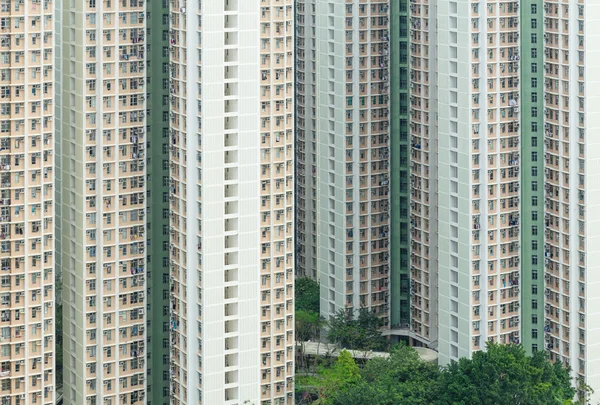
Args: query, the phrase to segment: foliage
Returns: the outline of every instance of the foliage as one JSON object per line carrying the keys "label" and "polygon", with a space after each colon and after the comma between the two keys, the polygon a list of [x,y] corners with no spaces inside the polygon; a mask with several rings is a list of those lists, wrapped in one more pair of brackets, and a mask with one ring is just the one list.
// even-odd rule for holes
{"label": "foliage", "polygon": [[318,282],[308,277],[303,277],[295,280],[295,311],[303,311],[315,313],[320,313],[320,288]]}
{"label": "foliage", "polygon": [[295,384],[296,390],[301,390],[315,391],[316,389],[321,387],[321,376],[305,375],[296,375],[295,380]]}
{"label": "foliage", "polygon": [[464,358],[455,363],[450,364],[441,374],[441,385],[444,389],[440,394],[440,404],[461,404],[465,405],[474,404],[499,404],[560,405],[573,398],[575,391],[572,387],[568,369],[564,368],[560,363],[553,364],[548,361],[545,352],[535,352],[533,356],[527,356],[522,346],[512,345],[488,344],[487,350],[474,353],[472,359]]}
{"label": "foliage", "polygon": [[305,346],[307,341],[313,340],[320,341],[321,330],[326,324],[326,320],[317,313],[301,310],[296,312],[295,317],[295,328],[297,341],[300,342],[299,347],[299,361],[296,363],[298,370],[303,369],[308,373],[309,363],[305,353]]}
{"label": "foliage", "polygon": [[361,308],[357,318],[351,309],[347,314],[344,310],[341,310],[329,320],[329,332],[328,337],[329,341],[336,343],[347,349],[356,350],[372,350],[376,351],[385,349],[387,343],[386,339],[382,336],[380,329],[381,323],[381,319],[377,317],[375,313],[365,308]]}
{"label": "foliage", "polygon": [[348,352],[343,352],[331,369],[321,369],[317,376],[311,378],[310,387],[317,386],[321,397],[312,404],[335,405],[541,405],[557,405],[572,404],[575,393],[569,374],[570,370],[561,364],[549,362],[545,353],[537,352],[528,357],[522,346],[489,344],[486,351],[475,352],[472,359],[464,358],[443,368],[423,361],[413,349],[405,346],[399,346],[392,349],[389,358],[375,358],[367,362],[361,371]]}
{"label": "foliage", "polygon": [[320,315],[319,307],[320,303],[320,298],[319,283],[307,277],[296,279],[295,290],[295,322],[296,340],[300,342],[299,349],[299,362],[296,363],[298,367],[308,372],[308,362],[305,356],[305,342],[311,340],[315,340],[319,341],[321,336],[321,329],[325,328],[326,322]]}
{"label": "foliage", "polygon": [[423,405],[429,405],[435,402],[436,386],[440,371],[436,365],[422,361],[413,349],[405,346],[399,346],[392,349],[389,358],[375,358],[369,361],[361,372],[361,380],[345,391],[340,391],[333,397],[332,405],[341,405],[351,403],[355,405],[386,405],[390,404]]}
{"label": "foliage", "polygon": [[320,330],[324,325],[325,321],[318,313],[300,310],[295,312],[296,339],[303,342],[317,338],[319,334]]}
{"label": "foliage", "polygon": [[[591,403],[591,398],[595,391],[588,385],[585,382],[582,378],[578,377],[576,385],[577,395],[577,400],[571,404],[580,405],[587,405]],[[572,402],[569,402],[565,405],[570,405]]]}
{"label": "foliage", "polygon": [[341,391],[346,391],[351,387],[359,383],[361,379],[359,367],[355,362],[351,354],[347,351],[343,350],[332,368],[322,369],[320,373],[322,378],[321,381],[321,385],[320,394],[323,399],[323,404],[333,404],[330,399],[332,396]]}

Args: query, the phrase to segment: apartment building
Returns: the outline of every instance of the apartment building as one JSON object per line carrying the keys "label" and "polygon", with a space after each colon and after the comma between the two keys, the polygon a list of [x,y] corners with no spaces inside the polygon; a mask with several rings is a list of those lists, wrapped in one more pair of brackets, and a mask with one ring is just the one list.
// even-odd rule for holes
{"label": "apartment building", "polygon": [[[298,277],[310,277],[317,280],[317,204],[316,198],[317,189],[320,185],[317,179],[317,171],[316,116],[317,112],[316,97],[316,68],[316,0],[296,1],[296,44],[295,48],[296,60],[296,145],[295,149],[296,159],[296,222],[297,226],[296,235],[296,266],[295,270]],[[311,120],[311,115],[316,117]],[[307,116],[306,110],[310,112]]]}
{"label": "apartment building", "polygon": [[520,23],[518,2],[490,2],[483,4],[463,1],[433,2],[423,0],[410,4],[411,160],[411,330],[416,341],[438,348],[442,362],[470,356],[473,351],[483,349],[486,341],[505,343],[520,343],[521,210],[520,195],[520,141],[522,137],[520,122]]}
{"label": "apartment building", "polygon": [[238,404],[247,401],[257,404],[293,404],[294,343],[293,320],[294,206],[294,121],[294,13],[292,0],[263,0],[259,1],[225,0],[202,1],[176,0],[171,2],[169,87],[170,95],[170,210],[171,254],[170,389],[172,404]]}
{"label": "apartment building", "polygon": [[410,206],[411,240],[410,273],[410,333],[415,344],[425,344],[431,347],[437,347],[437,265],[438,226],[437,222],[438,154],[438,130],[435,122],[438,111],[437,85],[438,81],[438,67],[442,62],[437,61],[436,6],[425,1],[410,4],[410,168],[410,187],[411,193]]}
{"label": "apartment building", "polygon": [[[322,312],[327,316],[341,308],[371,307],[389,319],[389,336],[438,349],[443,364],[485,348],[486,342],[522,343],[528,352],[546,350],[551,360],[569,364],[576,376],[598,391],[600,380],[597,370],[595,311],[596,298],[591,287],[595,282],[594,213],[585,209],[596,202],[597,148],[591,136],[598,125],[593,74],[600,60],[591,40],[597,35],[600,5],[580,0],[490,1],[486,2],[421,0],[385,2],[301,0],[297,2],[297,242],[297,274],[320,280]],[[391,209],[391,237],[375,215],[379,201]],[[383,161],[382,177],[376,177],[379,156]],[[391,186],[381,194],[378,189],[389,181]],[[384,303],[378,305],[382,288]],[[388,151],[391,170],[387,171]]]}
{"label": "apartment building", "polygon": [[52,1],[6,1],[0,1],[0,270],[0,380],[3,405],[40,403],[52,405],[55,401],[55,355],[54,220],[54,138],[53,134],[54,82],[53,58],[54,54],[54,5]]}
{"label": "apartment building", "polygon": [[[590,1],[546,1],[536,9],[536,23],[543,26],[543,38],[539,37],[537,68],[543,75],[544,82],[538,84],[540,98],[543,91],[543,112],[538,110],[544,124],[537,129],[543,137],[544,155],[537,155],[544,166],[544,173],[539,172],[537,182],[544,185],[544,206],[539,201],[540,213],[544,211],[544,247],[539,246],[536,257],[540,264],[543,256],[544,282],[538,289],[538,306],[544,303],[544,326],[539,321],[535,329],[539,337],[544,332],[544,345],[552,360],[561,360],[571,365],[574,375],[580,377],[597,392],[600,387],[600,376],[598,369],[600,355],[594,343],[599,339],[597,310],[598,294],[593,287],[597,283],[598,249],[594,242],[598,236],[597,218],[593,208],[599,197],[596,185],[599,174],[597,162],[600,151],[593,137],[599,126],[600,111],[596,100],[599,88],[595,75],[600,64],[598,45],[594,40],[600,31],[598,24],[600,5]],[[597,393],[591,399],[596,403],[600,397]]]}
{"label": "apartment building", "polygon": [[297,274],[318,278],[321,286],[321,312],[326,318],[340,310],[370,308],[382,318],[387,328],[390,322],[390,254],[389,250],[390,230],[390,103],[390,56],[389,1],[299,0],[297,4],[298,103],[297,132],[298,251]]}
{"label": "apartment building", "polygon": [[57,167],[60,187],[57,195],[60,205],[57,228],[60,239],[59,255],[62,273],[64,368],[64,403],[69,404],[144,404],[147,398],[146,381],[147,371],[146,356],[147,227],[146,223],[147,201],[146,145],[148,140],[146,109],[146,2],[138,0],[106,1],[61,1],[56,15],[60,24],[58,46],[59,50],[58,109],[60,143],[57,147]]}
{"label": "apartment building", "polygon": [[585,209],[597,200],[595,186],[597,148],[590,136],[598,125],[595,97],[597,84],[592,75],[600,60],[591,39],[597,35],[599,5],[583,1],[488,2],[484,4],[462,1],[416,1],[410,3],[411,198],[411,322],[409,334],[415,343],[438,348],[443,363],[484,348],[485,342],[522,343],[529,352],[546,349],[551,360],[570,364],[573,375],[597,390],[600,380],[596,367],[598,355],[592,343],[598,338],[594,321],[596,297],[590,287],[595,283],[594,213]]}

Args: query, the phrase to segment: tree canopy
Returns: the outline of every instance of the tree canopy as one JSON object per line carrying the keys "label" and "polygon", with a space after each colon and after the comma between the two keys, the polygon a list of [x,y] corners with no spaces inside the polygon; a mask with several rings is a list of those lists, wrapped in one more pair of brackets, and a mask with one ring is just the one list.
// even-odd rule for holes
{"label": "tree canopy", "polygon": [[439,369],[436,365],[422,361],[413,349],[405,346],[399,346],[392,349],[389,358],[375,358],[367,362],[361,373],[361,379],[346,390],[340,391],[332,398],[331,405],[342,405],[346,404],[361,405],[386,405],[395,404],[426,405],[435,404],[437,380],[439,376]]}
{"label": "tree canopy", "polygon": [[336,395],[338,392],[345,391],[358,384],[361,379],[359,367],[355,362],[351,354],[347,351],[343,350],[337,360],[331,368],[326,368],[321,370],[322,382],[321,384],[322,388],[320,393],[325,403],[330,403],[329,398]]}
{"label": "tree canopy", "polygon": [[341,347],[352,350],[383,350],[387,345],[387,341],[382,335],[380,328],[382,320],[377,317],[375,313],[365,308],[361,308],[357,317],[351,309],[347,314],[344,310],[341,310],[329,320],[329,329],[328,338],[330,342],[339,344]]}
{"label": "tree canopy", "polygon": [[535,352],[532,356],[528,356],[522,346],[516,345],[510,345],[488,344],[487,350],[474,353],[472,359],[463,358],[445,368],[441,373],[440,384],[443,390],[440,394],[441,404],[471,405],[480,404],[496,404],[561,405],[574,397],[575,391],[572,387],[568,369],[564,367],[559,363],[552,363],[548,361],[545,352]]}
{"label": "tree canopy", "polygon": [[318,282],[308,277],[297,278],[295,282],[295,311],[302,311],[311,312],[319,314],[320,312],[320,288]]}
{"label": "tree canopy", "polygon": [[296,340],[303,342],[315,339],[319,334],[321,329],[325,324],[324,319],[314,312],[300,310],[295,313]]}
{"label": "tree canopy", "polygon": [[572,404],[575,393],[568,369],[560,363],[550,363],[544,351],[528,356],[522,346],[510,345],[488,344],[486,351],[475,352],[472,359],[464,358],[445,367],[440,367],[423,361],[413,349],[405,346],[398,346],[392,349],[389,358],[376,358],[369,360],[361,370],[349,353],[343,352],[331,369],[322,369],[310,383],[318,385],[320,396],[316,403],[327,405],[532,405],[559,405]]}
{"label": "tree canopy", "polygon": [[325,319],[320,316],[320,295],[318,282],[306,277],[296,279],[295,290],[295,322],[296,340],[300,342],[299,359],[297,363],[297,367],[303,368],[308,372],[306,359],[304,354],[305,342],[311,340],[320,340],[321,329],[326,325]]}

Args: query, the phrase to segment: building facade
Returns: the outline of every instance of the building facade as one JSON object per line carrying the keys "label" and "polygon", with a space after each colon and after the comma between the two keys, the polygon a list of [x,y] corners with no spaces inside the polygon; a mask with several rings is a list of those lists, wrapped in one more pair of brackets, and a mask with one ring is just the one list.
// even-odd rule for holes
{"label": "building facade", "polygon": [[389,249],[390,233],[390,34],[389,23],[390,9],[388,1],[320,1],[302,0],[297,2],[298,16],[297,23],[298,77],[297,158],[298,222],[297,237],[299,241],[297,274],[318,278],[321,286],[321,313],[327,318],[340,310],[368,308],[376,312],[383,320],[385,326],[389,328],[390,298],[390,253]]}
{"label": "building facade", "polygon": [[[570,363],[574,375],[597,389],[600,383],[596,370],[594,307],[594,214],[585,208],[595,201],[596,145],[590,135],[598,125],[595,98],[596,81],[590,76],[599,61],[591,40],[596,34],[598,6],[587,1],[489,1],[485,3],[459,0],[371,1],[303,1],[297,2],[297,104],[298,275],[320,280],[322,313],[327,316],[342,308],[374,307],[390,322],[387,334],[438,350],[443,364],[485,348],[486,342],[522,343],[527,351],[547,350],[551,360]],[[376,215],[380,196],[391,212],[389,228],[381,228]],[[380,178],[376,178],[379,156],[390,169]],[[381,273],[377,253],[383,245],[386,270]],[[381,307],[378,300],[381,287],[390,294]],[[384,146],[374,144],[384,127]],[[390,179],[390,189],[381,194],[377,190]],[[379,87],[380,70],[389,81]],[[385,118],[379,124],[380,101]]]}
{"label": "building facade", "polygon": [[437,259],[438,229],[437,222],[438,200],[437,195],[438,177],[438,139],[436,118],[438,106],[437,87],[438,70],[437,51],[437,34],[435,21],[436,5],[425,2],[412,2],[410,6],[410,168],[411,175],[410,184],[411,195],[410,210],[411,237],[410,276],[411,316],[410,330],[417,342],[437,348]]}
{"label": "building facade", "polygon": [[57,262],[62,271],[64,366],[64,401],[69,404],[166,403],[238,403],[245,400],[266,404],[293,404],[294,342],[293,324],[294,118],[294,12],[291,1],[238,2],[233,0],[205,3],[124,1],[116,2],[81,1],[57,4],[57,117],[60,139],[57,144]]}
{"label": "building facade", "polygon": [[[520,146],[521,132],[519,114],[520,90],[519,3],[492,2],[486,5],[460,1],[438,2],[418,2],[411,4],[411,146],[412,230],[411,265],[412,327],[416,336],[428,345],[436,341],[442,362],[459,359],[485,347],[485,342],[520,343]],[[431,321],[436,316],[428,311],[437,297],[437,338]]]}
{"label": "building facade", "polygon": [[293,321],[294,237],[294,10],[292,0],[266,0],[258,1],[226,0],[204,1],[175,0],[171,2],[169,91],[170,95],[170,210],[171,254],[170,388],[172,404],[238,404],[247,401],[257,404],[293,404],[294,342]]}
{"label": "building facade", "polygon": [[37,403],[52,404],[56,401],[55,358],[54,209],[54,158],[55,145],[53,112],[54,104],[54,5],[53,1],[23,2],[0,1],[0,276],[0,351],[0,375],[2,403],[8,405]]}
{"label": "building facade", "polygon": [[409,70],[410,42],[409,38],[410,16],[409,0],[390,1],[390,169],[390,217],[391,221],[390,248],[390,320],[391,332],[398,336],[410,332],[410,252],[411,228],[409,211],[411,199],[410,174],[411,169],[409,128],[410,116],[410,91]]}
{"label": "building facade", "polygon": [[545,317],[543,303],[544,299],[540,292],[544,287],[544,269],[545,263],[542,259],[541,248],[544,244],[545,219],[542,213],[544,209],[541,202],[544,198],[543,178],[544,174],[542,170],[545,166],[544,151],[544,143],[541,138],[545,120],[543,115],[544,101],[542,84],[544,79],[542,41],[544,33],[543,16],[543,1],[532,1],[530,5],[522,7],[520,11],[522,20],[521,63],[522,96],[521,123],[524,134],[521,145],[522,186],[522,214],[523,230],[521,234],[523,247],[521,257],[523,264],[521,274],[523,287],[522,292],[522,315],[523,344],[527,351],[543,350],[544,341],[542,321]]}
{"label": "building facade", "polygon": [[570,363],[573,373],[598,391],[595,315],[595,217],[591,208],[596,201],[597,148],[592,135],[600,123],[593,73],[600,63],[594,43],[600,6],[584,0],[487,1],[443,0],[273,0],[69,1],[0,1],[0,131],[0,257],[2,265],[2,363],[0,372],[6,405],[55,401],[54,328],[55,277],[63,287],[64,401],[69,404],[293,403],[293,274],[320,280],[322,313],[326,318],[341,310],[369,308],[381,317],[386,334],[438,349],[443,364],[485,348],[485,342],[523,343],[527,351],[547,350],[551,359]]}
{"label": "building facade", "polygon": [[61,205],[59,220],[60,247],[58,251],[62,273],[64,368],[64,403],[69,404],[144,404],[147,399],[146,329],[147,255],[147,163],[146,68],[147,63],[145,1],[106,2],[87,0],[75,2],[61,2],[57,14],[61,24],[58,57],[60,67],[58,120],[60,140],[58,159],[60,173],[58,197]]}
{"label": "building facade", "polygon": [[597,311],[598,294],[593,287],[597,281],[598,249],[594,242],[598,236],[594,206],[600,196],[595,185],[599,175],[598,158],[600,151],[593,137],[600,124],[600,111],[596,101],[599,88],[595,75],[600,63],[598,44],[593,41],[600,31],[598,20],[600,5],[590,1],[546,1],[535,9],[537,24],[543,26],[543,37],[538,37],[538,49],[537,68],[544,81],[538,84],[544,110],[539,112],[544,124],[538,128],[540,143],[543,135],[544,156],[538,156],[544,166],[544,173],[539,172],[539,185],[544,184],[544,205],[540,205],[544,211],[544,247],[539,246],[537,256],[539,263],[543,260],[544,282],[540,281],[538,304],[544,303],[544,326],[538,323],[535,329],[540,337],[544,331],[544,345],[552,360],[560,360],[571,365],[574,375],[582,379],[595,390],[592,402],[599,400],[600,376],[597,365],[600,360],[598,351],[594,344],[598,340]]}
{"label": "building facade", "polygon": [[[585,208],[594,204],[597,148],[589,136],[597,127],[596,82],[591,76],[598,63],[597,51],[590,41],[596,34],[598,6],[585,1],[488,2],[484,4],[462,1],[411,1],[410,65],[411,97],[411,335],[416,343],[438,348],[442,364],[485,348],[485,342],[522,343],[528,352],[546,350],[551,360],[570,364],[573,375],[597,390],[600,380],[596,370],[594,306],[596,298],[591,287],[595,281],[594,213]],[[437,320],[432,310],[437,304]]]}
{"label": "building facade", "polygon": [[148,255],[147,295],[150,306],[147,310],[148,368],[147,405],[168,405],[170,396],[169,385],[169,313],[170,309],[169,288],[170,238],[169,187],[170,176],[169,153],[170,140],[169,131],[169,91],[168,82],[169,56],[169,3],[155,0],[147,2],[147,17],[146,24],[148,29],[147,42],[147,132],[148,136],[147,153],[147,183],[148,187],[147,202]]}

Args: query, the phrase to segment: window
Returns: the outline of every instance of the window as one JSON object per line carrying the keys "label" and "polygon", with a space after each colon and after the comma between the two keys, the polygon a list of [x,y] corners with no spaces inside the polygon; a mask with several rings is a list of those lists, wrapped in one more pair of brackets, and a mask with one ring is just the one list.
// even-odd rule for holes
{"label": "window", "polygon": [[538,170],[537,166],[533,166],[531,169],[531,175],[533,176],[537,176],[538,174]]}
{"label": "window", "polygon": [[531,131],[533,132],[537,132],[538,128],[538,123],[536,122],[532,122],[531,125]]}
{"label": "window", "polygon": [[537,19],[532,19],[531,22],[531,28],[533,29],[537,29]]}
{"label": "window", "polygon": [[537,14],[537,4],[532,4],[531,7],[531,14]]}
{"label": "window", "polygon": [[[538,226],[535,225],[531,227],[531,232],[533,236],[539,235],[538,234]],[[537,201],[536,202],[537,204]]]}
{"label": "window", "polygon": [[538,189],[538,185],[537,181],[532,181],[531,184],[531,190],[533,191],[537,191]]}
{"label": "window", "polygon": [[531,72],[533,73],[537,73],[537,63],[532,63],[531,66]]}
{"label": "window", "polygon": [[537,221],[538,217],[538,215],[537,211],[532,211],[532,219],[533,221]]}
{"label": "window", "polygon": [[531,42],[532,44],[536,44],[537,42],[537,35],[536,33],[532,33],[531,36]]}
{"label": "window", "polygon": [[538,97],[537,92],[532,92],[531,96],[531,100],[533,103],[537,103],[538,99]]}
{"label": "window", "polygon": [[532,300],[531,303],[532,309],[537,309],[538,305],[537,300]]}
{"label": "window", "polygon": [[533,339],[537,339],[538,335],[537,329],[532,329],[532,337]]}
{"label": "window", "polygon": [[532,48],[531,51],[531,57],[535,59],[536,57],[537,59],[537,48]]}
{"label": "window", "polygon": [[532,137],[531,140],[531,146],[533,147],[537,147],[537,137]]}
{"label": "window", "polygon": [[532,294],[536,294],[537,296],[538,290],[537,284],[533,284],[532,287]]}

